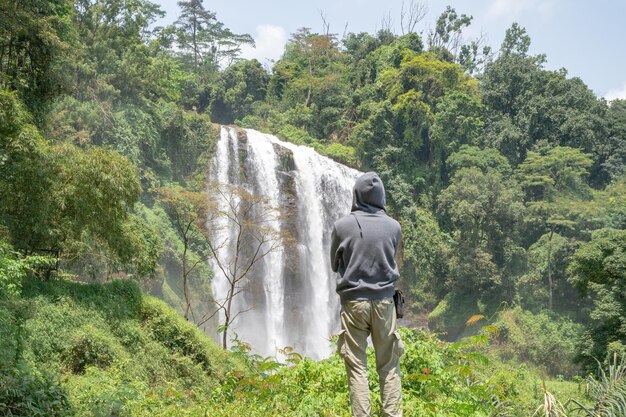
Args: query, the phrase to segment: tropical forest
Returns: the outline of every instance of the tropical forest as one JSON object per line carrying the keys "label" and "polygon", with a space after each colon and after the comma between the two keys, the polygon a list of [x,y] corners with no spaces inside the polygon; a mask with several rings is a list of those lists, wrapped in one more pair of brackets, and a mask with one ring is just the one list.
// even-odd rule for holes
{"label": "tropical forest", "polygon": [[[243,57],[242,50],[255,46],[252,35],[231,30],[205,0],[178,0],[176,15],[162,25],[165,9],[155,0],[0,0],[0,416],[84,417],[167,416],[330,417],[351,415],[346,368],[336,349],[340,306],[327,253],[333,221],[350,212],[354,179],[362,172],[376,171],[385,185],[387,213],[401,224],[402,238],[397,257],[406,305],[398,328],[406,349],[400,360],[403,416],[438,417],[611,417],[626,416],[626,100],[601,98],[580,78],[547,66],[547,55],[533,53],[531,34],[519,23],[511,23],[499,45],[471,35],[473,17],[458,7],[430,8],[418,1],[403,1],[399,26],[386,21],[370,32],[333,30],[322,12],[316,28],[303,27],[290,34],[280,58],[269,63]],[[374,350],[368,349],[372,415],[383,416]],[[417,29],[428,20],[431,30]]]}

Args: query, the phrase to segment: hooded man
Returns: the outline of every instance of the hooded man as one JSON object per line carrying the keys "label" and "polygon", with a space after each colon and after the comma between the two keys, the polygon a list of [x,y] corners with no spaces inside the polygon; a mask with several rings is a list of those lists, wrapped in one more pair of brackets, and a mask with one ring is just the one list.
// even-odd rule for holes
{"label": "hooded man", "polygon": [[338,341],[338,352],[345,360],[353,417],[370,417],[370,398],[367,377],[367,337],[371,335],[376,357],[376,366],[380,381],[383,415],[387,417],[402,417],[399,358],[404,349],[396,328],[396,315],[393,297],[399,273],[395,258],[400,241],[401,231],[399,223],[386,215],[385,207],[385,193],[383,184],[377,173],[369,172],[357,178],[353,191],[353,201],[351,213],[335,222],[332,233],[330,257],[333,271],[338,272],[336,290],[341,300],[341,320],[342,328]]}

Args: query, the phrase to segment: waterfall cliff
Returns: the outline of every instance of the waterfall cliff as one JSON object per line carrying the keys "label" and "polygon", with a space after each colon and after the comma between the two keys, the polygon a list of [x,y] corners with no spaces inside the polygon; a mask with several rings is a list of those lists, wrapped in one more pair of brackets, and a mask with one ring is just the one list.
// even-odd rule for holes
{"label": "waterfall cliff", "polygon": [[[220,137],[210,171],[209,183],[219,183],[239,187],[254,195],[261,196],[272,206],[284,209],[285,215],[271,219],[266,226],[292,238],[261,259],[242,283],[241,292],[233,297],[233,314],[241,311],[229,329],[252,346],[254,352],[263,355],[275,355],[278,349],[290,346],[300,353],[316,359],[328,356],[331,352],[330,337],[338,331],[339,299],[335,292],[335,277],[330,268],[329,257],[330,236],[333,222],[350,211],[353,184],[359,172],[344,166],[318,154],[311,148],[280,141],[276,137],[248,129],[222,127]],[[235,224],[224,217],[215,229],[219,241],[224,241],[224,256],[233,255],[237,229]],[[229,285],[227,278],[213,261],[214,276],[212,283],[213,296],[216,301],[225,300]],[[238,207],[237,201],[231,203]]]}

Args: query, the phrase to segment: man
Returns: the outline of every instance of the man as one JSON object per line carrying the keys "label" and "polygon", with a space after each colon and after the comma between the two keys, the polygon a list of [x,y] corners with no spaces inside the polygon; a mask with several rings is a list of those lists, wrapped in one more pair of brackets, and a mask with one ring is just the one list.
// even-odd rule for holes
{"label": "man", "polygon": [[359,177],[354,186],[352,212],[336,222],[333,229],[330,254],[332,269],[338,273],[336,290],[341,300],[341,320],[342,328],[338,342],[338,351],[345,361],[353,417],[370,417],[370,405],[367,375],[367,338],[370,334],[376,355],[376,366],[380,381],[383,415],[387,417],[402,417],[399,359],[404,349],[396,328],[396,316],[393,297],[399,273],[395,259],[402,231],[398,222],[387,216],[385,209],[385,193],[383,184],[377,173],[369,172]]}

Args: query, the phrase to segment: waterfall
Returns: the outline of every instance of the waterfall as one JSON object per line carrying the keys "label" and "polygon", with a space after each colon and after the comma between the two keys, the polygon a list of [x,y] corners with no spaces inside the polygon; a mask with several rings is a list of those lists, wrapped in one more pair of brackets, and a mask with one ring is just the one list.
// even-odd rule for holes
{"label": "waterfall", "polygon": [[[251,345],[254,352],[264,356],[277,355],[277,350],[289,346],[299,353],[318,360],[331,354],[330,337],[339,331],[339,299],[335,292],[335,276],[329,265],[330,235],[334,221],[349,212],[352,199],[352,187],[359,172],[344,166],[318,154],[311,148],[281,141],[275,137],[249,129],[222,127],[220,137],[210,171],[209,181],[236,186],[264,199],[270,206],[281,208],[286,215],[271,219],[265,226],[290,237],[287,243],[270,252],[257,263],[243,283],[241,292],[233,298],[233,314],[241,312],[232,324],[229,331]],[[237,231],[235,225],[223,217],[214,224],[214,240],[224,242],[222,256],[234,256],[234,244]],[[218,302],[225,299],[230,284],[214,260],[212,264],[214,274],[212,285],[213,297]],[[227,202],[221,201],[221,210],[227,210]]]}

